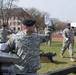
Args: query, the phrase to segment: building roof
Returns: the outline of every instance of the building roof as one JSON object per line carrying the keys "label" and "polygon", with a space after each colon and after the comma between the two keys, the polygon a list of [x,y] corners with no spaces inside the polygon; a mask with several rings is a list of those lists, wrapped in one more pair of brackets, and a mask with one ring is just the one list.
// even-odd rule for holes
{"label": "building roof", "polygon": [[[3,13],[5,16],[8,12],[10,16],[20,16],[26,14],[28,14],[26,11],[21,8],[13,8],[7,12],[7,9],[3,9]],[[0,12],[0,16],[2,16],[1,13],[1,9]]]}

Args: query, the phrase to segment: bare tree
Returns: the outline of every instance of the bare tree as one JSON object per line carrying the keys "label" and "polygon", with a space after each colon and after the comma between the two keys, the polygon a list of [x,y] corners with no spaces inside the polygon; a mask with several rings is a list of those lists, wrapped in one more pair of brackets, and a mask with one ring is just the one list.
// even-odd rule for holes
{"label": "bare tree", "polygon": [[44,16],[46,13],[39,10],[35,8],[31,8],[29,9],[25,9],[25,10],[28,14],[29,15],[25,16],[25,18],[29,18],[35,20],[36,20],[36,24],[35,25],[38,33],[39,28],[40,29],[42,29],[43,30],[45,26],[44,20]]}
{"label": "bare tree", "polygon": [[4,6],[3,8],[4,4],[3,6],[4,1],[2,0],[0,0],[0,13],[3,21],[4,23],[4,19],[3,10]]}
{"label": "bare tree", "polygon": [[0,0],[0,11],[2,18],[2,22],[7,24],[8,26],[8,20],[11,14],[12,10],[10,9],[17,7],[15,4],[16,1],[19,1],[17,0]]}
{"label": "bare tree", "polygon": [[[30,8],[32,9],[25,9],[25,11],[26,11],[28,15],[25,16],[25,18],[30,18],[36,20],[36,25],[35,25],[38,32],[39,29],[43,29],[44,31],[45,25],[46,27],[44,20],[44,16],[46,15],[50,16],[49,13],[45,12],[41,12],[41,11],[35,8]],[[51,29],[52,28],[54,30],[61,30],[62,28],[62,30],[66,27],[66,23],[64,22],[63,22],[57,18],[50,18],[50,19],[52,23]]]}

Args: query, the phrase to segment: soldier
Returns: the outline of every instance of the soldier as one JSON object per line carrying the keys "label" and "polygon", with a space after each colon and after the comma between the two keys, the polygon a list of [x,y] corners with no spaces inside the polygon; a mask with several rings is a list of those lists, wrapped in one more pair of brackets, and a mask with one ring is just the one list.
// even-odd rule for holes
{"label": "soldier", "polygon": [[0,43],[4,43],[7,42],[8,38],[7,35],[8,37],[9,31],[7,30],[7,26],[8,25],[4,24],[2,25],[2,29],[0,29]]}
{"label": "soldier", "polygon": [[40,57],[40,51],[39,53],[40,48],[40,44],[43,42],[45,42],[50,39],[49,35],[47,33],[46,35],[40,34],[35,33],[34,28],[34,24],[37,22],[33,20],[23,20],[22,24],[23,23],[22,27],[23,25],[23,31],[22,31],[19,33],[18,33],[9,39],[6,44],[7,47],[6,48],[4,51],[5,52],[7,52],[15,50],[15,55],[16,53],[19,58],[19,63],[14,65],[15,69],[15,73],[17,74],[22,73],[36,73],[38,69],[39,70],[41,68]]}
{"label": "soldier", "polygon": [[[46,42],[45,41],[45,45],[48,45],[50,48],[52,41],[52,35],[53,31],[51,27],[50,28],[47,27],[46,26],[44,31],[46,36],[46,34],[49,33],[50,39]],[[50,30],[50,34],[48,31],[48,28]]]}
{"label": "soldier", "polygon": [[62,34],[63,38],[63,44],[62,49],[60,55],[61,58],[63,58],[63,55],[67,48],[70,50],[68,50],[69,52],[70,58],[71,59],[69,60],[74,62],[75,61],[73,57],[74,52],[73,54],[74,42],[74,33],[72,28],[71,27],[70,23],[68,23],[67,26],[68,27],[64,29]]}

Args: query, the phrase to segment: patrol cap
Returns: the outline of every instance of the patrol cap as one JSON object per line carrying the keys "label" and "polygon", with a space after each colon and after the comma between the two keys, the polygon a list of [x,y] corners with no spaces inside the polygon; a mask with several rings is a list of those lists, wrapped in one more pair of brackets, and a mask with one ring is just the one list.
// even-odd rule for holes
{"label": "patrol cap", "polygon": [[36,22],[35,20],[25,19],[22,21],[23,25],[29,26],[29,27],[34,25]]}
{"label": "patrol cap", "polygon": [[4,24],[1,26],[5,27],[8,25]]}

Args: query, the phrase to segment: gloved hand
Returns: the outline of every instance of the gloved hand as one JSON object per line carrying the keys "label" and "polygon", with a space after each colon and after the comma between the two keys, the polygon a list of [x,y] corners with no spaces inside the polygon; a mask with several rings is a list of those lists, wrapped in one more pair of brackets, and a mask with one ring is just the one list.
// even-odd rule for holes
{"label": "gloved hand", "polygon": [[66,42],[67,41],[70,39],[66,38]]}

